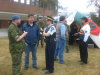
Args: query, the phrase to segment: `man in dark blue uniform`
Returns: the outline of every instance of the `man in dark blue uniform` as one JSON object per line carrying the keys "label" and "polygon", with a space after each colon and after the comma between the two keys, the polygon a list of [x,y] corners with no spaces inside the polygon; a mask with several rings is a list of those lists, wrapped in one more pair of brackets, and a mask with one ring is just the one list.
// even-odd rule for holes
{"label": "man in dark blue uniform", "polygon": [[54,57],[56,45],[56,39],[55,41],[56,37],[56,29],[54,25],[52,24],[53,22],[53,18],[49,16],[48,15],[47,22],[47,27],[44,29],[43,36],[45,36],[46,47],[45,50],[46,64],[46,68],[42,69],[45,70],[46,70],[48,71],[44,73],[46,74],[50,74],[54,72]]}

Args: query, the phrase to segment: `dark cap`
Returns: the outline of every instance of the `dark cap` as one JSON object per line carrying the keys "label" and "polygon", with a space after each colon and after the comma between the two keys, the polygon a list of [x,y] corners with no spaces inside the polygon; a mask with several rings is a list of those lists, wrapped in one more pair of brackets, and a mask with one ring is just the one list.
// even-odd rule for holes
{"label": "dark cap", "polygon": [[65,16],[60,16],[60,21],[64,21],[65,20]]}
{"label": "dark cap", "polygon": [[53,21],[54,20],[51,16],[47,16],[47,21]]}
{"label": "dark cap", "polygon": [[88,21],[87,17],[82,17],[81,19],[85,21],[85,22],[89,22]]}
{"label": "dark cap", "polygon": [[19,15],[14,15],[13,17],[12,15],[12,20],[17,20],[21,18]]}
{"label": "dark cap", "polygon": [[38,17],[38,19],[42,19],[44,17]]}
{"label": "dark cap", "polygon": [[32,14],[28,14],[28,17],[35,16]]}
{"label": "dark cap", "polygon": [[55,23],[58,23],[58,21],[56,20],[52,21]]}

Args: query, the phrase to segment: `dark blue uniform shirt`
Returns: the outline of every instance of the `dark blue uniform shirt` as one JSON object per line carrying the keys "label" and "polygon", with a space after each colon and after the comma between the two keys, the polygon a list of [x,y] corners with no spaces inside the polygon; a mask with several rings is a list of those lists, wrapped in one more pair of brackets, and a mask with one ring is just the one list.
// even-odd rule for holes
{"label": "dark blue uniform shirt", "polygon": [[39,41],[40,35],[40,30],[38,24],[33,23],[33,25],[31,26],[27,23],[23,25],[22,31],[27,31],[28,33],[25,38],[25,42],[30,45],[38,44],[37,43],[38,39]]}

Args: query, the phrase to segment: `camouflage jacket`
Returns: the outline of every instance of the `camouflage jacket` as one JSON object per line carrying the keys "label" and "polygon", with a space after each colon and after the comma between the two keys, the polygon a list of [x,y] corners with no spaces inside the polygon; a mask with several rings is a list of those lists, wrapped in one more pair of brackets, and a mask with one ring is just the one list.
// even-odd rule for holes
{"label": "camouflage jacket", "polygon": [[44,29],[45,25],[45,23],[43,22],[38,22],[36,23],[40,26],[39,27]]}
{"label": "camouflage jacket", "polygon": [[12,23],[9,27],[8,31],[9,43],[9,48],[11,53],[22,53],[25,49],[25,42],[23,38],[20,42],[16,42],[17,39],[22,33],[18,27],[14,24]]}

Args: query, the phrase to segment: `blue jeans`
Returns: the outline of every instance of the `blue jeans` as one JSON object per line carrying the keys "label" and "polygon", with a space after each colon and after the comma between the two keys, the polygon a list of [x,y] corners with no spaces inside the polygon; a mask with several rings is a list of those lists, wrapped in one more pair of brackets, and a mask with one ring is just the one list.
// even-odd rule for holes
{"label": "blue jeans", "polygon": [[26,46],[25,55],[25,63],[24,67],[29,67],[29,55],[31,51],[32,53],[32,65],[33,67],[37,67],[37,55],[36,57],[37,51],[37,45],[28,45]]}
{"label": "blue jeans", "polygon": [[56,41],[56,48],[54,60],[58,59],[56,58],[59,57],[59,63],[62,63],[63,65],[64,61],[64,53],[66,45],[66,40],[59,38],[57,38]]}

